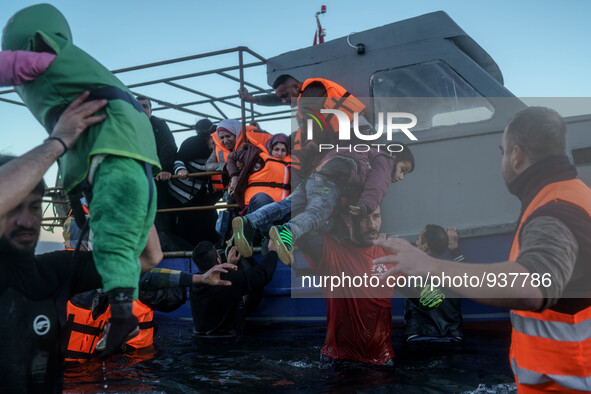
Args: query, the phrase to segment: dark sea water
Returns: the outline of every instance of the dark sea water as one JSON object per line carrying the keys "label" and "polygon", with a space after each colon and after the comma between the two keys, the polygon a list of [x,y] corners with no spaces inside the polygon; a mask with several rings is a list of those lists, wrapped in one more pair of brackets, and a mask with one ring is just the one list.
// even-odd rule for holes
{"label": "dark sea water", "polygon": [[193,335],[191,322],[158,317],[159,329],[152,348],[128,355],[118,355],[104,363],[98,361],[69,365],[66,370],[65,392],[75,392],[216,393],[234,392],[249,393],[284,391],[295,392],[330,392],[334,391],[384,393],[510,393],[516,392],[508,361],[509,335],[508,330],[466,328],[464,342],[459,344],[405,345],[402,341],[402,327],[395,327],[393,331],[393,344],[396,355],[396,367],[385,367],[353,363],[328,365],[319,361],[320,348],[324,340],[325,324],[275,323],[249,323],[248,335],[238,338],[204,338]]}

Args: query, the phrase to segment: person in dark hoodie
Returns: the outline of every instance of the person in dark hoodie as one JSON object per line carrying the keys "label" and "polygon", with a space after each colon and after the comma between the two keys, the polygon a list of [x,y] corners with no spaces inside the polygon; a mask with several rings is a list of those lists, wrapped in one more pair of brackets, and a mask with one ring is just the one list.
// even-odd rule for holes
{"label": "person in dark hoodie", "polygon": [[[202,335],[239,335],[243,333],[246,310],[243,301],[243,296],[260,291],[272,278],[276,268],[277,260],[276,245],[270,241],[268,248],[269,252],[265,254],[261,262],[246,269],[229,272],[221,275],[220,279],[229,281],[233,284],[220,291],[200,285],[193,286],[190,293],[190,299],[195,331]],[[198,244],[194,250],[192,257],[200,272],[205,272],[217,265],[222,264],[222,259],[212,243],[205,241]],[[231,248],[228,254],[228,263],[238,264],[241,258],[235,247]]]}
{"label": "person in dark hoodie", "polygon": [[[428,287],[421,298],[405,298],[405,324],[404,335],[407,342],[427,341],[432,342],[457,342],[463,338],[461,304],[461,298],[454,298],[436,299],[438,294],[444,294]],[[416,242],[418,248],[429,255],[439,258],[449,249],[450,254],[454,261],[461,262],[464,258],[459,249],[457,232],[455,228],[444,228],[438,225],[428,224],[418,236]]]}
{"label": "person in dark hoodie", "polygon": [[[178,152],[178,159],[175,163],[174,171],[178,178],[173,178],[168,182],[169,192],[173,198],[174,206],[180,208],[213,205],[220,199],[223,193],[214,190],[210,177],[188,177],[188,174],[205,172],[205,164],[213,150],[213,143],[211,135],[216,129],[215,125],[208,119],[201,119],[195,124],[196,135],[188,138],[182,143]],[[179,213],[177,221],[176,234],[194,246],[201,241],[205,240],[216,243],[220,237],[215,230],[217,215],[215,210],[206,210],[202,211],[192,211]]]}

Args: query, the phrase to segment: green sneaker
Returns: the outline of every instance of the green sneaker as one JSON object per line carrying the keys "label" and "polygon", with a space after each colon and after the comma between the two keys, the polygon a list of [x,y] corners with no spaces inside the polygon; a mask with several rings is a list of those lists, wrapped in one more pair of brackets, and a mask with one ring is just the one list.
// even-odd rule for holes
{"label": "green sneaker", "polygon": [[270,229],[269,234],[270,237],[277,246],[277,252],[280,259],[285,265],[291,266],[294,260],[293,251],[292,235],[290,231],[287,227],[282,225],[277,225],[279,226],[274,226]]}
{"label": "green sneaker", "polygon": [[238,216],[233,219],[232,222],[233,235],[234,243],[241,255],[243,257],[247,258],[252,256],[253,252],[252,245],[252,241],[254,237],[255,230],[246,218]]}

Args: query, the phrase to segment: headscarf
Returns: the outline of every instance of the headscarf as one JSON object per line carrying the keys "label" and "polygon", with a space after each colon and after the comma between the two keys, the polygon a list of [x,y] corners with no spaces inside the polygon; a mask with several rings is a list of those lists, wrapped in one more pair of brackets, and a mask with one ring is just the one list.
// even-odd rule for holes
{"label": "headscarf", "polygon": [[241,124],[238,120],[232,119],[227,119],[220,121],[217,127],[216,132],[219,133],[219,131],[225,131],[230,133],[234,135],[238,138],[240,134],[242,129],[242,125]]}
{"label": "headscarf", "polygon": [[287,151],[286,156],[290,156],[290,138],[284,134],[279,133],[273,136],[266,142],[265,147],[270,155],[275,144],[280,143],[285,144],[286,148]]}

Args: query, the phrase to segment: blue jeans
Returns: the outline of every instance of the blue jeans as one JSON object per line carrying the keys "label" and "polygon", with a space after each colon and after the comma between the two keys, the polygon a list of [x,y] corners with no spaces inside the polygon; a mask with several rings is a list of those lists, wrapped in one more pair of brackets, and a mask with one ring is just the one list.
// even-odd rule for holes
{"label": "blue jeans", "polygon": [[300,237],[310,231],[317,230],[327,221],[337,205],[340,194],[340,189],[336,183],[322,174],[314,173],[307,180],[304,187],[301,183],[290,196],[280,201],[269,204],[246,216],[253,227],[264,233],[268,232],[273,223],[280,220],[293,212],[304,211],[295,216],[286,224],[291,230],[294,242]]}
{"label": "blue jeans", "polygon": [[274,202],[272,198],[267,194],[263,192],[261,192],[256,194],[251,198],[247,209],[247,213],[249,214],[257,210],[266,205],[270,204]]}

